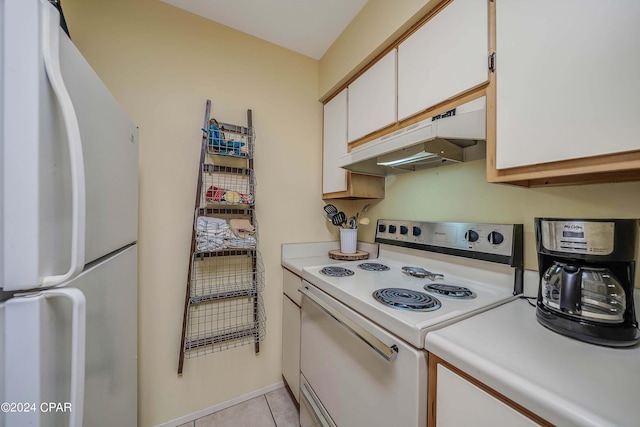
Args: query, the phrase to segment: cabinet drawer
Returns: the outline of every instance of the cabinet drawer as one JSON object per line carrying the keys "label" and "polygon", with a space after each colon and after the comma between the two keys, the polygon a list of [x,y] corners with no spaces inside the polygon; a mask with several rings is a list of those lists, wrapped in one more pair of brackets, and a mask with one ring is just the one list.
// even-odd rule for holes
{"label": "cabinet drawer", "polygon": [[287,269],[283,268],[283,293],[287,296],[295,303],[300,307],[302,303],[302,296],[298,290],[301,285],[302,281],[301,277],[296,275]]}
{"label": "cabinet drawer", "polygon": [[300,361],[300,307],[293,303],[287,296],[283,296],[282,341],[282,374],[297,401],[299,402]]}

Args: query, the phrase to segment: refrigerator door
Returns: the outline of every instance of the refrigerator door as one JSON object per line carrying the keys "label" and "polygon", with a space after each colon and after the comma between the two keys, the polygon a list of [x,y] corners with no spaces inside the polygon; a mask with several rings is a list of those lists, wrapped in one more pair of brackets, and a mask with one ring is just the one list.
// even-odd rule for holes
{"label": "refrigerator door", "polygon": [[137,240],[137,186],[138,142],[137,130],[96,74],[57,24],[59,19],[58,11],[45,0],[5,0],[0,2],[2,41],[0,128],[2,139],[0,194],[2,213],[0,256],[0,286],[6,291],[30,289],[43,286],[55,286],[79,273],[84,265]]}
{"label": "refrigerator door", "polygon": [[[42,292],[30,297],[18,296],[0,305],[0,318],[5,339],[0,347],[5,350],[0,356],[4,379],[4,392],[3,401],[34,405],[28,410],[0,413],[0,424],[9,427],[31,425],[36,427],[73,425],[73,417],[82,414],[82,426],[87,427],[111,425],[118,426],[137,426],[137,246],[133,245],[89,266],[84,272],[60,289]],[[45,297],[47,292],[59,293],[65,291],[81,292],[86,300],[84,383],[75,388],[83,389],[84,405],[80,408],[73,406],[72,374],[78,367],[73,366],[73,307],[68,298]]]}

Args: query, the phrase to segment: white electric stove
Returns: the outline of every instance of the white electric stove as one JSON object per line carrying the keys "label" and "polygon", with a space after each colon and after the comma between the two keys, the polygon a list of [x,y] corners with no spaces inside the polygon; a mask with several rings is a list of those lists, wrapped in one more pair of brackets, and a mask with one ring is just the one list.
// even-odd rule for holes
{"label": "white electric stove", "polygon": [[321,425],[374,425],[379,422],[400,425],[425,425],[427,410],[427,353],[423,350],[426,333],[510,301],[522,292],[523,276],[522,225],[502,224],[439,223],[396,220],[378,220],[375,241],[380,244],[379,256],[363,261],[340,262],[303,268],[303,287],[301,367],[302,394],[305,408],[301,407],[302,419],[319,421]]}
{"label": "white electric stove", "polygon": [[[435,223],[379,220],[376,241],[382,244],[377,258],[364,261],[339,262],[303,269],[303,278],[322,291],[418,348],[424,347],[424,338],[428,330],[438,328],[514,299],[522,290],[522,228],[518,226],[497,224]],[[379,301],[388,297],[392,306]]]}

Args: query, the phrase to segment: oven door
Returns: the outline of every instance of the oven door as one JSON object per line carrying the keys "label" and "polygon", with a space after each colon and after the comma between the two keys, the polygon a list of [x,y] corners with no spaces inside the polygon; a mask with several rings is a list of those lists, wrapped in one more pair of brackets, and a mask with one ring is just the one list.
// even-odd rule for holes
{"label": "oven door", "polygon": [[304,410],[312,412],[319,425],[357,426],[426,426],[427,412],[427,353],[414,348],[348,308],[307,282],[299,289],[303,295],[301,323],[301,370],[302,392],[306,391]]}

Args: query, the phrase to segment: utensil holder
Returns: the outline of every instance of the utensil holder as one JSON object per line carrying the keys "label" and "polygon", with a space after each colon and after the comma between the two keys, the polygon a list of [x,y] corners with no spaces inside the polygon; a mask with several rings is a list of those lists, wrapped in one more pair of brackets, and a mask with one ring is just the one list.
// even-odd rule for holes
{"label": "utensil holder", "polygon": [[356,253],[357,247],[357,228],[351,229],[340,228],[340,244],[341,252],[345,254],[352,254]]}

